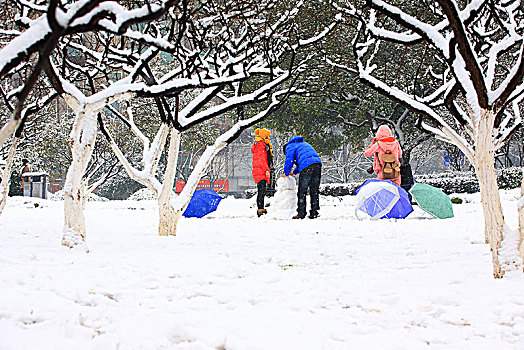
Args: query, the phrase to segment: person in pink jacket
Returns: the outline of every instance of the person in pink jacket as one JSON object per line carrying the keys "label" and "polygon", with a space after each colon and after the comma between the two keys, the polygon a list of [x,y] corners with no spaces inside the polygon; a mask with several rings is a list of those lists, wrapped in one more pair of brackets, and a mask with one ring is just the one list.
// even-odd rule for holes
{"label": "person in pink jacket", "polygon": [[[390,129],[387,125],[381,125],[378,129],[376,135],[373,140],[372,144],[367,147],[364,154],[367,157],[374,156],[373,167],[374,172],[378,175],[378,179],[384,180],[383,168],[383,164],[380,157],[386,153],[390,153],[394,155],[400,167],[400,163],[399,159],[402,158],[402,152],[398,141],[394,138]],[[399,176],[390,180],[399,186],[401,185],[401,177]]]}

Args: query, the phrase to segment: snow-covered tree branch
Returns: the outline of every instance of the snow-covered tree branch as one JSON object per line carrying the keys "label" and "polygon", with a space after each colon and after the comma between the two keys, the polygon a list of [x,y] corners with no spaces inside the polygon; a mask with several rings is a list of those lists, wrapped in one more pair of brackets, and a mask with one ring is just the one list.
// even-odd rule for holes
{"label": "snow-covered tree branch", "polygon": [[[424,117],[423,128],[440,139],[455,145],[464,153],[475,168],[480,184],[486,227],[485,236],[491,247],[495,277],[503,277],[504,271],[500,261],[498,250],[503,239],[504,222],[494,169],[494,152],[506,142],[522,122],[519,110],[524,90],[524,64],[522,57],[524,42],[522,27],[522,6],[518,1],[490,2],[478,0],[465,3],[449,0],[435,0],[430,5],[405,3],[394,5],[382,0],[368,0],[369,9],[358,11],[347,1],[340,1],[337,6],[347,9],[346,14],[359,24],[360,29],[353,45],[360,80],[375,90]],[[401,65],[407,60],[413,63],[410,71],[406,66],[404,75],[412,74],[416,79],[411,83],[403,79],[394,79],[385,73],[384,54],[403,50],[402,60],[389,61],[389,65]],[[503,257],[505,261],[513,258]]]}
{"label": "snow-covered tree branch", "polygon": [[[178,152],[179,133],[228,112],[251,104],[270,103],[266,113],[259,113],[261,119],[276,108],[275,102],[269,102],[275,95],[275,91],[292,91],[296,77],[304,71],[312,55],[303,53],[304,49],[320,42],[333,30],[339,20],[304,31],[296,22],[306,5],[301,1],[284,4],[269,0],[255,3],[241,1],[223,5],[212,2],[193,3],[188,1],[180,1],[160,20],[141,28],[126,27],[124,17],[136,15],[133,8],[126,16],[120,16],[125,10],[120,6],[105,4],[92,8],[93,13],[71,20],[72,26],[92,22],[97,31],[86,33],[78,31],[58,40],[58,51],[43,63],[43,69],[56,90],[62,94],[70,107],[77,112],[73,130],[73,164],[78,168],[69,172],[71,178],[79,178],[72,173],[84,172],[95,141],[96,113],[107,107],[114,110],[119,101],[135,98],[151,99],[160,117],[155,141],[150,144],[148,138],[133,121],[132,111],[119,120],[136,136],[143,146],[142,170],[130,165],[107,130],[105,134],[129,175],[155,192],[163,210],[172,211],[168,205],[172,192]],[[82,207],[79,203],[73,211],[66,211],[66,217],[72,217],[71,223],[66,220],[66,232],[65,245],[75,245],[85,240],[85,226],[76,223],[84,221],[80,211]],[[66,193],[73,202],[85,195],[82,182],[67,180]],[[155,177],[159,158],[169,138],[168,161],[162,183]],[[161,212],[160,234],[174,234],[177,226],[169,223],[175,215]],[[181,100],[188,91],[198,91],[195,97],[181,105]],[[94,23],[93,20],[105,12],[114,23],[108,23],[106,16]],[[175,207],[178,216],[187,202]],[[130,29],[118,31],[112,27],[116,24]],[[185,185],[190,195],[195,187]],[[156,19],[156,7],[149,18]],[[279,92],[277,101],[285,99]],[[72,204],[66,200],[66,208]],[[183,194],[180,198],[190,198]],[[84,232],[75,237],[76,232]],[[116,21],[112,16],[118,14]]]}

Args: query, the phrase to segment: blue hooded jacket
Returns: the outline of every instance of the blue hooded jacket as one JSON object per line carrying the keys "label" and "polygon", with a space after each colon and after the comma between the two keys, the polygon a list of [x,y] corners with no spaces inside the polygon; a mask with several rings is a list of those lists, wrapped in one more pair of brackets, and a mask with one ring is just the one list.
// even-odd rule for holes
{"label": "blue hooded jacket", "polygon": [[284,174],[288,176],[291,172],[294,165],[297,166],[293,172],[294,174],[298,174],[304,169],[309,166],[316,163],[321,163],[321,159],[316,151],[311,145],[304,141],[302,136],[293,136],[285,146],[285,155]]}

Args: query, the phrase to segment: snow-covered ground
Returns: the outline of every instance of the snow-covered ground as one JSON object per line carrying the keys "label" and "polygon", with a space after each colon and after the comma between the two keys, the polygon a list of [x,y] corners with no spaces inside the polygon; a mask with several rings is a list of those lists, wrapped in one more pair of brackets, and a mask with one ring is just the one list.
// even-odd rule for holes
{"label": "snow-covered ground", "polygon": [[[202,219],[182,219],[177,237],[157,237],[157,210],[154,201],[88,202],[86,212],[89,254],[60,246],[63,218],[62,202],[12,197],[0,218],[0,349],[314,349],[524,349],[524,277],[519,273],[510,273],[500,280],[493,280],[490,248],[484,243],[482,212],[479,195],[460,195],[469,202],[454,206],[455,218],[444,220],[432,219],[417,208],[406,220],[358,221],[354,216],[353,196],[321,198],[321,218],[314,220],[273,219],[269,205],[267,216],[256,218],[255,199],[224,199],[216,212]],[[516,226],[517,191],[501,191],[505,216],[509,225]]]}

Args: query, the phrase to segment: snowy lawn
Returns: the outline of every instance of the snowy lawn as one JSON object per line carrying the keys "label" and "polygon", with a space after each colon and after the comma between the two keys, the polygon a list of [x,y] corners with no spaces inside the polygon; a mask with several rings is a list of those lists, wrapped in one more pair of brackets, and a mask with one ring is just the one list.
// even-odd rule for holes
{"label": "snowy lawn", "polygon": [[[387,349],[524,349],[524,279],[520,273],[508,273],[503,280],[493,280],[490,247],[484,243],[482,211],[479,195],[462,195],[469,203],[454,206],[455,218],[444,220],[432,219],[418,208],[405,220],[358,221],[354,214],[353,197],[322,197],[319,220],[273,220],[270,205],[267,217],[257,218],[253,200],[225,198],[216,212],[202,219],[182,219],[178,237],[157,237],[157,214],[155,201],[89,202],[86,211],[89,254],[67,249],[60,245],[63,220],[63,202],[11,197],[0,221],[0,349]],[[501,191],[506,221],[516,226],[516,199],[518,191]]]}

